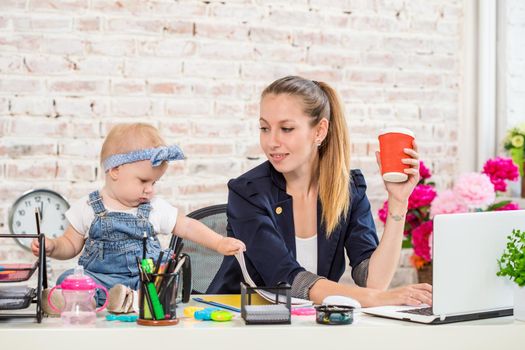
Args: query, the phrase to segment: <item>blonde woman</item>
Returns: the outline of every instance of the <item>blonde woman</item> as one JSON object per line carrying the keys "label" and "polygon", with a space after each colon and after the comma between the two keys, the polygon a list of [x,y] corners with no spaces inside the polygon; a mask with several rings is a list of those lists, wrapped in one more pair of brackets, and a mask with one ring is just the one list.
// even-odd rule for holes
{"label": "blonde woman", "polygon": [[[407,149],[405,163],[412,165],[407,171],[410,180],[401,184],[385,183],[388,194],[389,215],[380,243],[377,236],[366,193],[365,179],[359,170],[350,170],[350,150],[348,133],[342,107],[335,91],[325,83],[289,76],[273,82],[263,91],[260,106],[260,144],[268,160],[229,183],[228,214],[228,235],[244,241],[247,249],[245,255],[248,271],[258,286],[274,286],[281,282],[288,282],[292,287],[292,295],[319,303],[328,295],[341,295],[353,297],[364,306],[395,304],[418,305],[422,303],[431,304],[431,285],[418,284],[387,290],[398,263],[408,198],[418,181],[419,175],[418,153],[412,149]],[[226,257],[209,289],[208,293],[239,293],[239,282],[243,279],[238,264],[232,256]],[[345,252],[349,259],[356,286],[337,283],[345,270]]]}

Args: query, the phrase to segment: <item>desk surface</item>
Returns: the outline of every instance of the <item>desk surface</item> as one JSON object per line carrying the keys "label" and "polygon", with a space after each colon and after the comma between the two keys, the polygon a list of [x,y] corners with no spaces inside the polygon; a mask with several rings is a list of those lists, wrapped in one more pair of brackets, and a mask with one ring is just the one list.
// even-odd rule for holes
{"label": "desk surface", "polygon": [[[380,318],[356,312],[354,324],[341,326],[330,326],[315,324],[315,316],[292,316],[292,325],[255,325],[247,326],[237,312],[231,322],[220,323],[208,321],[202,321],[181,317],[178,326],[154,327],[140,326],[135,323],[107,322],[103,311],[99,316],[95,325],[87,327],[71,327],[63,326],[59,318],[45,318],[40,325],[31,319],[0,320],[0,343],[4,346],[16,346],[16,349],[91,349],[109,349],[117,345],[125,350],[134,349],[143,350],[162,347],[172,349],[181,344],[187,348],[212,349],[228,349],[244,347],[248,349],[280,349],[287,347],[298,349],[324,349],[344,346],[348,349],[466,349],[522,349],[525,343],[525,322],[517,321],[511,317],[507,317],[440,325],[426,325]],[[178,315],[182,315],[182,308],[195,303],[192,302],[180,308]]]}

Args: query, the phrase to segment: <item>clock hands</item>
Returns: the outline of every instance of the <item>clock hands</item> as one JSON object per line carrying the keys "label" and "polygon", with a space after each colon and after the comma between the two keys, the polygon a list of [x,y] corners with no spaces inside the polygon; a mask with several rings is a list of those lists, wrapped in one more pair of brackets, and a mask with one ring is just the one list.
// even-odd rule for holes
{"label": "clock hands", "polygon": [[40,204],[40,220],[43,220],[43,200]]}

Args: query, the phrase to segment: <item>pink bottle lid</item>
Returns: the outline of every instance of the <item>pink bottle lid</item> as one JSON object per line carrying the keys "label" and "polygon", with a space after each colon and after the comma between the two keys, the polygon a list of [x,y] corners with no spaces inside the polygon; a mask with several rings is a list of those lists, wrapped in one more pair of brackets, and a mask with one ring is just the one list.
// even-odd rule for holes
{"label": "pink bottle lid", "polygon": [[75,290],[80,291],[93,290],[97,288],[96,282],[90,277],[84,274],[83,266],[75,266],[74,274],[67,277],[63,281],[60,286],[62,290]]}

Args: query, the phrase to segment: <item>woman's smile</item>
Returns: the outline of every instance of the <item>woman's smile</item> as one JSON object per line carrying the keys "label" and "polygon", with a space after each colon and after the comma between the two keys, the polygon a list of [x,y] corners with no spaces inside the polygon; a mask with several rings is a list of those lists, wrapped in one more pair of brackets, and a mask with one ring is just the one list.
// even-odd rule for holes
{"label": "woman's smile", "polygon": [[276,162],[279,162],[285,159],[289,154],[290,153],[271,153],[269,154],[271,159]]}

